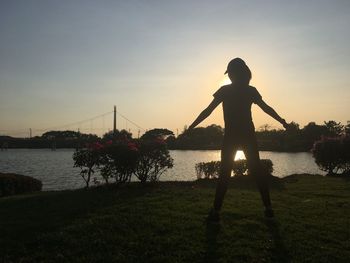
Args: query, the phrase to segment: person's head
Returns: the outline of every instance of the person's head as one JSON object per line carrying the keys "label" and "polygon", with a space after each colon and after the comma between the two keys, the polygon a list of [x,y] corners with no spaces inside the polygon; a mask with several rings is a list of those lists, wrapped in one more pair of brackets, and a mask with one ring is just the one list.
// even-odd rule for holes
{"label": "person's head", "polygon": [[227,67],[225,74],[227,73],[232,83],[237,84],[248,85],[250,81],[252,76],[251,72],[249,68],[244,61],[240,58],[235,58],[230,61]]}

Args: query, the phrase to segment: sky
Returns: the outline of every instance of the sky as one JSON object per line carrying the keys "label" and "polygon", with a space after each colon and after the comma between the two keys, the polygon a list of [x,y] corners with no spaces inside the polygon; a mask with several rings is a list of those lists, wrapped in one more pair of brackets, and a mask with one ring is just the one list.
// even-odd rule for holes
{"label": "sky", "polygon": [[[198,0],[156,1],[67,1],[1,0],[0,5],[0,134],[27,136],[30,127],[35,136],[49,129],[73,129],[100,134],[112,128],[112,114],[77,124],[67,125],[112,111],[115,104],[118,111],[144,129],[165,128],[180,132],[212,101],[212,95],[225,81],[224,74],[228,62],[235,57],[242,57],[253,72],[251,84],[257,88],[266,102],[288,121],[294,121],[303,126],[312,121],[322,123],[326,120],[334,120],[346,123],[350,118],[350,32],[350,0],[322,1],[268,1],[202,1]],[[253,106],[253,116],[256,129],[266,123],[278,129],[282,126],[260,110],[257,106]],[[200,125],[205,126],[213,123],[223,125],[222,108],[218,107],[208,119]],[[135,134],[139,128],[118,115],[117,129],[130,129]]]}

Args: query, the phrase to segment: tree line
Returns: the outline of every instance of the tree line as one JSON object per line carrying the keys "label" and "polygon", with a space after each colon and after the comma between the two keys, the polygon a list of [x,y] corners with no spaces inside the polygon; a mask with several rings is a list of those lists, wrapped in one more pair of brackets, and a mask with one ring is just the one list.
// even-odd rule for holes
{"label": "tree line", "polygon": [[[344,135],[350,135],[350,121],[345,126],[342,123],[332,120],[326,121],[322,124],[318,124],[311,122],[301,128],[299,124],[292,122],[290,130],[273,129],[268,125],[261,126],[256,132],[258,142],[260,150],[271,151],[299,152],[310,151],[315,141],[319,140],[323,137],[338,137]],[[125,130],[118,130],[109,132],[100,137],[94,134],[86,134],[74,131],[50,131],[45,133],[41,136],[37,136],[32,138],[17,138],[6,136],[0,136],[0,147],[17,148],[80,148],[89,143],[94,142],[100,139],[107,139],[116,136],[123,136],[127,138],[132,138],[132,134]],[[145,139],[154,137],[162,137],[166,142],[169,149],[188,150],[197,150],[220,149],[224,133],[224,129],[218,125],[213,124],[206,127],[198,127],[192,130],[188,130],[184,128],[183,132],[176,137],[172,131],[167,129],[161,128],[152,129],[145,132],[141,137]]]}
{"label": "tree line", "polygon": [[[260,150],[271,151],[297,152],[310,151],[315,141],[319,140],[323,137],[338,137],[344,135],[350,135],[350,121],[345,126],[342,123],[331,120],[330,121],[326,121],[322,124],[317,124],[314,122],[310,122],[302,128],[295,122],[291,123],[289,130],[273,129],[268,125],[261,126],[256,132],[258,142]],[[220,149],[222,142],[224,130],[221,126],[215,124],[205,127],[201,127],[188,131],[185,129],[177,138],[173,137],[168,137],[167,140],[170,149],[185,149],[190,150]]]}

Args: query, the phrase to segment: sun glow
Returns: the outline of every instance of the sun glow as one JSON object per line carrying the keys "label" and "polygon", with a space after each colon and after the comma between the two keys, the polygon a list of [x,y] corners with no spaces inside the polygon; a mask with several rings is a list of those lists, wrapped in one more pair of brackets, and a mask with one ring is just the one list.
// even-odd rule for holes
{"label": "sun glow", "polygon": [[223,76],[225,77],[220,81],[220,86],[222,86],[226,85],[231,84],[231,81],[227,75]]}
{"label": "sun glow", "polygon": [[243,151],[242,150],[238,150],[236,153],[234,160],[235,161],[239,160],[243,160],[246,159],[246,158]]}

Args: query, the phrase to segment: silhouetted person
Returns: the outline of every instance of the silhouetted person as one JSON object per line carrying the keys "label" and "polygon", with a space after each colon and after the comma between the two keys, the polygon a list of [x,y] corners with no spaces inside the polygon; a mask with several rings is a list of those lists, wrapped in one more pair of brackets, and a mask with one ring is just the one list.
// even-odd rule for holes
{"label": "silhouetted person", "polygon": [[233,162],[233,157],[237,150],[243,150],[246,156],[249,173],[254,176],[265,208],[265,217],[273,217],[273,212],[270,199],[268,184],[268,175],[261,166],[257,142],[254,125],[252,121],[251,110],[252,103],[256,104],[266,113],[282,124],[287,129],[289,126],[286,121],[277,114],[275,110],[265,103],[256,88],[249,85],[251,78],[251,72],[249,68],[243,60],[239,58],[235,58],[229,62],[226,73],[227,73],[232,83],[228,85],[223,86],[213,94],[214,98],[207,108],[203,110],[197,118],[189,127],[190,130],[195,127],[210,115],[215,108],[221,103],[223,103],[223,108],[225,127],[225,131],[221,153],[221,168],[213,207],[208,216],[208,221],[220,221],[219,212],[221,208],[231,174]]}

